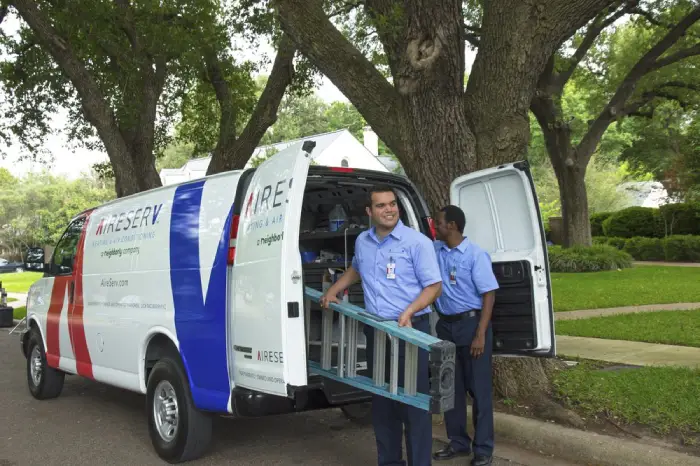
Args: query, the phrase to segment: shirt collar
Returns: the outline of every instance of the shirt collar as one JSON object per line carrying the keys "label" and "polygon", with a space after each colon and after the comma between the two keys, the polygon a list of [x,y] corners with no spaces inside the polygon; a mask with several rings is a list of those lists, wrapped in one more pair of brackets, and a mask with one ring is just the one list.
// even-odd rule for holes
{"label": "shirt collar", "polygon": [[[401,219],[399,219],[397,224],[391,232],[386,236],[392,236],[398,240],[401,240],[402,236],[403,229],[406,228]],[[376,226],[371,228],[370,233],[371,236],[375,241],[380,242],[376,234]]]}
{"label": "shirt collar", "polygon": [[[456,249],[463,253],[465,252],[469,245],[469,239],[465,236],[462,241],[459,245],[452,249]],[[446,242],[443,242],[442,248],[449,251],[450,249],[450,248]]]}

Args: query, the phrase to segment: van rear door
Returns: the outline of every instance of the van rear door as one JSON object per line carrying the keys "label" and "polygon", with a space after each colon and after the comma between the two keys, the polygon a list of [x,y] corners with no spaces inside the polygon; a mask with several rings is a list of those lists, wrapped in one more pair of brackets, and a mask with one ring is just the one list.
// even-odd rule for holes
{"label": "van rear door", "polygon": [[555,356],[554,322],[549,267],[545,235],[532,176],[527,162],[518,162],[475,172],[459,177],[452,182],[450,192],[451,203],[460,207],[465,213],[467,220],[464,234],[472,241],[487,251],[491,257],[494,271],[500,287],[497,291],[493,317],[493,348],[495,354],[520,354],[551,357]]}
{"label": "van rear door", "polygon": [[232,330],[234,350],[233,379],[235,385],[264,393],[287,396],[289,386],[303,386],[307,384],[307,362],[303,308],[303,293],[301,261],[299,250],[299,232],[302,204],[310,160],[309,154],[303,150],[301,142],[276,154],[259,166],[253,174],[242,200],[235,247],[235,257],[232,271],[234,312]]}

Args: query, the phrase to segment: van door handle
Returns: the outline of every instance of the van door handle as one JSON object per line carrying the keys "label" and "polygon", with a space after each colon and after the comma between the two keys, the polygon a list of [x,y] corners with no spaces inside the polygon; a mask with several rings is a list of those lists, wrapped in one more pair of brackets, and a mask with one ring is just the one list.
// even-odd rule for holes
{"label": "van door handle", "polygon": [[71,303],[73,302],[75,286],[74,280],[70,282],[69,293],[69,300]]}

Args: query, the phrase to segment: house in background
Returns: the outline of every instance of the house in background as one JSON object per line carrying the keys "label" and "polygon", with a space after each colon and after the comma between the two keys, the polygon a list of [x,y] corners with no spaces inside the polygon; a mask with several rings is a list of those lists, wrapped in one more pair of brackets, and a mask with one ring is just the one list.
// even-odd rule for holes
{"label": "house in background", "polygon": [[646,207],[657,208],[663,205],[677,202],[671,198],[662,183],[657,181],[639,181],[637,182],[628,182],[620,184],[617,189],[625,193],[628,197],[628,201],[625,207],[637,206]]}
{"label": "house in background", "polygon": [[[346,129],[306,137],[270,145],[257,147],[245,168],[252,168],[252,161],[257,157],[264,157],[280,151],[295,143],[311,140],[315,141],[316,145],[312,153],[312,163],[324,166],[345,167],[398,173],[402,174],[401,168],[392,158],[378,155],[378,137],[371,128],[365,127],[363,137],[363,144],[359,141]],[[211,156],[189,160],[183,167],[176,169],[162,169],[159,174],[163,185],[170,185],[204,177],[210,161]]]}

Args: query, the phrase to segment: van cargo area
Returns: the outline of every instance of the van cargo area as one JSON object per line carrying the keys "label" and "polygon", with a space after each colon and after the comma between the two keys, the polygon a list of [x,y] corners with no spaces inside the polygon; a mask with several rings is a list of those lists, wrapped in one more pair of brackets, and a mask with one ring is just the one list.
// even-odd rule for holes
{"label": "van cargo area", "polygon": [[[358,234],[370,228],[370,220],[365,208],[369,189],[374,183],[363,183],[349,177],[346,181],[325,176],[321,178],[308,177],[302,208],[300,230],[300,250],[302,258],[303,278],[304,285],[322,292],[326,290],[351,266]],[[307,351],[309,360],[320,363],[321,347],[322,310],[318,303],[305,300]],[[333,381],[334,390],[324,390],[330,404],[344,403],[360,397],[364,400],[370,394],[347,385]],[[391,186],[397,191],[402,221],[407,225],[419,229],[415,223],[415,212],[406,193],[398,186]],[[366,339],[360,322],[357,335],[358,351],[357,363],[358,374],[367,376]],[[363,309],[365,304],[362,286],[358,281],[340,298]],[[333,312],[332,366],[337,364],[338,345],[340,338],[340,321],[338,312]],[[342,209],[342,222],[334,223],[338,214]],[[311,376],[308,383],[313,384]]]}

